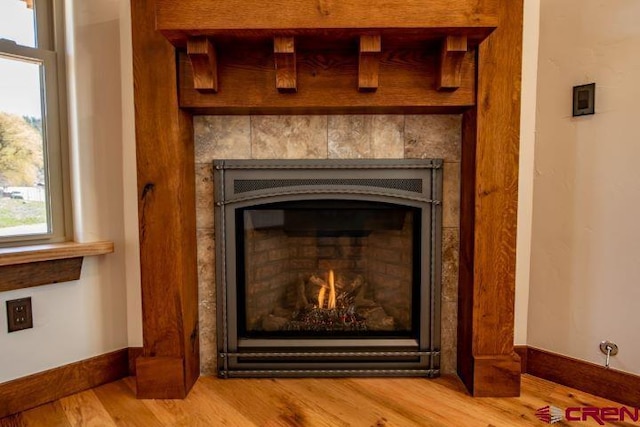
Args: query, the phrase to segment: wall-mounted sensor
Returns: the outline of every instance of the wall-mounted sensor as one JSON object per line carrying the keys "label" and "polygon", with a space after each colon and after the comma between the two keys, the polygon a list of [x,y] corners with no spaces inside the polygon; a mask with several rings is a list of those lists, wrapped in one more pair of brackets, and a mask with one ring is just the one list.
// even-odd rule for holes
{"label": "wall-mounted sensor", "polygon": [[573,87],[573,116],[589,115],[595,113],[595,82],[590,84],[582,85]]}

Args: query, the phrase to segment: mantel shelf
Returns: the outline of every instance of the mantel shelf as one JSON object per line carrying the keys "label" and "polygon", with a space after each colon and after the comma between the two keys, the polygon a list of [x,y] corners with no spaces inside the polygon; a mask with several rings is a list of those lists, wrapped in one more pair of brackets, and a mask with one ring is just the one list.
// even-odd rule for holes
{"label": "mantel shelf", "polygon": [[372,2],[368,0],[335,1],[329,0],[280,0],[273,2],[258,0],[155,0],[155,29],[161,32],[176,46],[182,46],[188,36],[207,36],[211,37],[228,36],[244,38],[251,37],[293,36],[312,35],[316,37],[333,33],[360,35],[364,31],[372,31],[385,37],[391,33],[405,37],[432,35],[438,34],[442,36],[449,32],[466,36],[478,42],[487,37],[498,25],[498,0],[458,0],[453,3],[449,0],[390,0],[383,2]]}
{"label": "mantel shelf", "polygon": [[72,242],[5,248],[0,249],[0,292],[73,280],[77,280],[80,276],[83,257],[107,254],[114,252],[114,243],[109,241],[100,241],[87,243]]}

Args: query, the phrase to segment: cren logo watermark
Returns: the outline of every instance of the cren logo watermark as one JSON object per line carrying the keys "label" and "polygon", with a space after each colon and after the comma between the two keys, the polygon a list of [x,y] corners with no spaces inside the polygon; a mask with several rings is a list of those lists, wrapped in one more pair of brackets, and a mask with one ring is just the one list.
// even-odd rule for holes
{"label": "cren logo watermark", "polygon": [[563,420],[571,422],[583,422],[592,420],[600,425],[604,425],[608,422],[630,421],[637,422],[640,420],[640,411],[638,408],[618,407],[595,407],[591,406],[579,407],[569,407],[564,410],[554,406],[547,405],[547,406],[540,408],[535,412],[535,416],[542,421],[549,424],[553,424]]}

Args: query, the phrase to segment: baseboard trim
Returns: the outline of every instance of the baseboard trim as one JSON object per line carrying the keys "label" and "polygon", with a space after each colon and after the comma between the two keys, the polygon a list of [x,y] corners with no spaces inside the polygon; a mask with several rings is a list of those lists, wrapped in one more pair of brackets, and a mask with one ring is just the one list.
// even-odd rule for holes
{"label": "baseboard trim", "polygon": [[0,418],[30,409],[82,391],[124,378],[130,374],[130,359],[138,354],[136,348],[119,350],[17,379],[0,384]]}
{"label": "baseboard trim", "polygon": [[603,366],[558,354],[528,346],[516,346],[516,352],[521,355],[523,372],[538,377],[630,406],[640,409],[640,376],[612,369],[607,369]]}

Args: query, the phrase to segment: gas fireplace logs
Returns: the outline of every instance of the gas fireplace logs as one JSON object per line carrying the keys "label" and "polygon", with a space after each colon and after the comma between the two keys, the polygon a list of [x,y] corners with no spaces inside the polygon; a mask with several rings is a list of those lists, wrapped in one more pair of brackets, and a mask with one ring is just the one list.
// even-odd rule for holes
{"label": "gas fireplace logs", "polygon": [[367,331],[389,331],[394,330],[395,324],[394,318],[386,313],[383,307],[371,298],[366,298],[368,285],[360,273],[350,279],[344,276],[336,274],[331,269],[328,274],[328,280],[323,279],[321,273],[300,276],[296,284],[290,286],[292,293],[296,298],[292,308],[279,306],[262,318],[262,329],[269,332],[280,331],[298,331],[302,330],[315,331]]}

